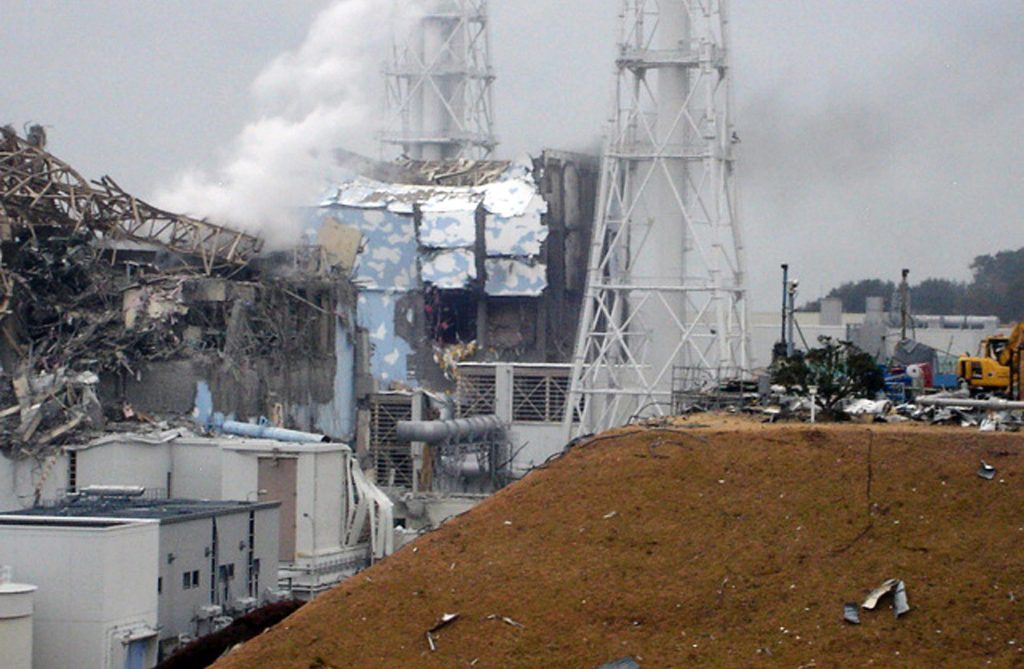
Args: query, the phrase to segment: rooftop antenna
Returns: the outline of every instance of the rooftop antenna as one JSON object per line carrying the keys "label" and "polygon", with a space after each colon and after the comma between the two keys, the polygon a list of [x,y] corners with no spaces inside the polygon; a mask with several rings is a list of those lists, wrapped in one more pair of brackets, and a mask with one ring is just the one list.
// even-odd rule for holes
{"label": "rooftop antenna", "polygon": [[734,148],[740,141],[732,125],[727,0],[622,0],[623,31],[617,62],[616,104],[604,158],[597,216],[589,260],[588,284],[576,347],[565,427],[571,436],[577,410],[576,434],[592,433],[623,424],[632,418],[663,415],[670,410],[673,391],[685,391],[743,377],[749,369],[745,261],[734,189]]}
{"label": "rooftop antenna", "polygon": [[390,147],[399,147],[398,153],[415,160],[483,159],[491,155],[498,143],[494,133],[493,85],[495,77],[490,58],[487,0],[432,0],[412,30],[404,35],[399,19],[410,0],[394,0],[395,16],[391,54],[385,69],[386,83],[386,128],[381,137],[381,154],[386,154]]}

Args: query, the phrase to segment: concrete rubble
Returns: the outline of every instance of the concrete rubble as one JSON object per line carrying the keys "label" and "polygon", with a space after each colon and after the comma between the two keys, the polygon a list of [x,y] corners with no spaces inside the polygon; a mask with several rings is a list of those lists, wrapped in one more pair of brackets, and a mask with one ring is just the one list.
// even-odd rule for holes
{"label": "concrete rubble", "polygon": [[[190,405],[160,416],[135,406],[132,390],[137,390],[149,365],[187,360],[210,369],[208,376],[235,376],[235,386],[245,385],[253,367],[282,368],[290,356],[314,348],[299,332],[321,336],[320,321],[348,318],[343,305],[355,303],[347,277],[327,257],[299,249],[285,257],[262,253],[262,240],[238,231],[160,210],[125,192],[109,177],[90,182],[45,149],[45,135],[25,140],[7,127],[0,129],[0,291],[0,449],[14,457],[35,457],[88,431],[156,429],[189,422]],[[321,338],[334,336],[332,327]]]}

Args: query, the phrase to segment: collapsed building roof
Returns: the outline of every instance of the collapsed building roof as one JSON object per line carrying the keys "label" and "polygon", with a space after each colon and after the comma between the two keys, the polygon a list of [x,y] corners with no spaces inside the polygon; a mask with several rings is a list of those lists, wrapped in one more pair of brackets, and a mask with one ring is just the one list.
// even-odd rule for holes
{"label": "collapsed building roof", "polygon": [[110,176],[91,183],[45,148],[45,136],[31,135],[25,140],[8,128],[0,128],[0,378],[0,452],[32,454],[44,447],[65,443],[80,428],[103,429],[108,418],[156,421],[128,407],[103,406],[98,398],[101,374],[138,377],[145,363],[204,356],[229,367],[226,373],[240,379],[261,359],[300,352],[309,359],[316,350],[333,363],[336,354],[325,342],[334,337],[334,323],[312,325],[323,318],[348,320],[348,311],[337,305],[354,303],[347,274],[337,272],[333,261],[298,248],[280,270],[272,257],[261,256],[262,240],[243,232],[161,210],[123,191]]}
{"label": "collapsed building roof", "polygon": [[[687,425],[629,429],[585,441],[554,462],[307,606],[293,617],[222,659],[218,668],[399,667],[597,667],[629,655],[642,667],[739,666],[968,666],[989,661],[994,666],[1017,666],[1024,656],[1019,585],[1024,579],[1021,481],[1024,444],[1015,435],[980,435],[935,428],[841,426],[783,427],[729,420],[701,430]],[[864,614],[858,627],[843,622],[843,603],[860,600],[883,579],[904,579],[914,607],[907,615]],[[974,472],[981,458],[999,459],[1001,483],[979,479]]]}
{"label": "collapsed building roof", "polygon": [[382,182],[416,185],[461,186],[480,186],[500,179],[512,164],[510,161],[458,159],[450,160],[422,161],[404,158],[389,162],[378,161],[340,148],[335,155],[338,163],[365,177]]}
{"label": "collapsed building roof", "polygon": [[70,166],[45,150],[39,143],[20,138],[11,128],[0,128],[0,210],[9,225],[33,225],[46,224],[62,227],[71,235],[86,231],[97,238],[129,240],[157,244],[173,253],[199,259],[205,272],[210,275],[217,266],[242,266],[260,252],[263,243],[257,237],[207,222],[163,211],[123,191],[111,177],[104,177],[90,184]]}

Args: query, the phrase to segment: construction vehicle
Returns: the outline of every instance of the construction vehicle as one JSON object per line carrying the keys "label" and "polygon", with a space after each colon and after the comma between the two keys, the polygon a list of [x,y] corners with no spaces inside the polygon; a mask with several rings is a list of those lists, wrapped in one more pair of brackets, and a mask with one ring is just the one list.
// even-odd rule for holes
{"label": "construction vehicle", "polygon": [[1022,359],[1021,352],[1024,345],[1024,322],[1016,323],[1009,335],[996,335],[985,338],[981,344],[978,356],[960,356],[957,366],[957,373],[961,386],[968,388],[972,394],[989,393],[1000,395],[1013,399],[1020,398],[1021,363]]}

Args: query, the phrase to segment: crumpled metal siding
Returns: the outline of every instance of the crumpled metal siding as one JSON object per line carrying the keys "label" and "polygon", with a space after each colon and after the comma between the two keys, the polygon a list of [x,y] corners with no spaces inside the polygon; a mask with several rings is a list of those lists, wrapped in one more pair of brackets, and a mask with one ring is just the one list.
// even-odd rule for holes
{"label": "crumpled metal siding", "polygon": [[439,289],[459,289],[466,288],[470,282],[477,278],[475,255],[472,250],[462,249],[434,251],[422,257],[421,272],[422,281],[426,284],[430,284]]}
{"label": "crumpled metal siding", "polygon": [[489,258],[486,262],[487,276],[486,291],[489,295],[499,297],[539,297],[547,287],[546,272],[546,266],[539,262],[534,262],[527,259],[511,258]]}
{"label": "crumpled metal siding", "polygon": [[[484,290],[496,297],[538,297],[547,288],[546,267],[538,258],[549,233],[542,219],[548,207],[527,170],[509,171],[505,179],[479,187],[447,187],[387,184],[363,178],[343,184],[325,196],[313,215],[316,224],[329,216],[362,232],[364,242],[353,271],[353,280],[359,288],[357,323],[368,332],[372,348],[370,364],[373,376],[383,382],[408,382],[407,361],[414,347],[395,332],[399,301],[404,294],[428,284],[443,290],[466,289],[477,277],[475,254],[477,209],[484,206],[488,280]],[[421,215],[418,231],[413,215],[418,205]]]}
{"label": "crumpled metal siding", "polygon": [[512,218],[504,218],[496,216],[488,216],[485,229],[486,249],[489,257],[513,256],[524,257],[535,257],[540,255],[542,245],[548,237],[548,227],[543,225],[540,213],[528,213]]}
{"label": "crumpled metal siding", "polygon": [[396,381],[412,385],[416,385],[408,377],[408,358],[413,352],[410,343],[396,334],[395,327],[397,308],[397,299],[402,294],[383,291],[362,291],[358,298],[357,319],[359,326],[367,331],[371,345],[370,369],[373,377],[385,383]]}
{"label": "crumpled metal siding", "polygon": [[397,302],[406,293],[420,288],[420,278],[417,269],[419,254],[414,222],[410,216],[396,213],[384,208],[375,209],[341,206],[333,203],[319,208],[315,214],[317,221],[331,216],[344,225],[349,225],[358,229],[364,237],[364,245],[358,256],[352,279],[359,288],[356,319],[358,324],[368,332],[372,349],[370,361],[371,374],[380,381],[409,383],[407,360],[412,353],[412,344],[396,334]]}
{"label": "crumpled metal siding", "polygon": [[468,210],[438,211],[423,209],[421,219],[419,231],[419,242],[423,247],[433,249],[443,249],[474,248],[476,238],[476,205]]}

